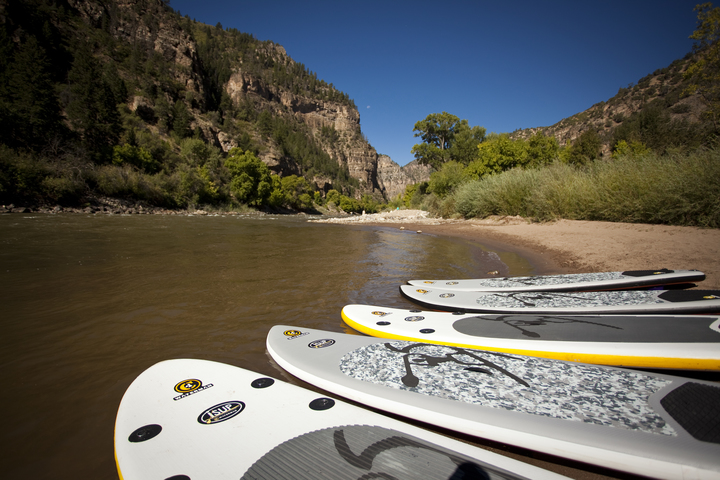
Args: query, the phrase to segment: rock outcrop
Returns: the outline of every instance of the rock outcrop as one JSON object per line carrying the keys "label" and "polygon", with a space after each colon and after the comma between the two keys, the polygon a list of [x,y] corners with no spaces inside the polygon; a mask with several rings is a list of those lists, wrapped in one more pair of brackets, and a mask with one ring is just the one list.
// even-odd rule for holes
{"label": "rock outcrop", "polygon": [[403,195],[407,185],[419,183],[429,179],[432,168],[426,165],[421,165],[415,160],[402,167],[396,163],[388,156],[384,155],[380,155],[378,161],[378,174],[382,190],[388,200],[394,199],[399,195]]}
{"label": "rock outcrop", "polygon": [[[274,82],[268,70],[259,70],[255,59],[264,58],[271,64],[296,72],[305,69],[288,56],[284,48],[272,42],[256,42],[251,58],[239,54],[231,56],[231,75],[222,87],[236,107],[251,105],[256,112],[270,111],[273,117],[282,116],[304,125],[306,132],[326,154],[347,169],[350,176],[358,181],[359,186],[354,193],[357,199],[368,193],[378,201],[396,196],[407,184],[422,180],[430,174],[424,170],[405,176],[406,171],[386,157],[381,158],[363,135],[360,126],[360,113],[351,101],[332,101],[339,93],[333,87],[315,79],[322,94],[310,97],[280,82]],[[90,24],[98,28],[102,27],[118,40],[130,45],[143,45],[162,57],[163,61],[174,66],[171,70],[176,88],[182,89],[177,96],[185,103],[192,117],[190,126],[191,130],[200,132],[207,141],[226,152],[239,144],[231,130],[207,113],[208,80],[200,58],[198,45],[191,34],[181,26],[182,19],[169,9],[163,0],[119,0],[112,2],[68,0],[70,7],[74,9]],[[256,145],[262,145],[258,157],[280,176],[304,174],[303,168],[270,138],[252,127],[246,130]],[[156,99],[134,94],[127,106],[150,125],[157,123]],[[333,185],[327,175],[317,174],[315,178],[307,178],[315,183],[319,190],[327,192]],[[171,106],[177,101],[166,94],[162,94]],[[223,35],[221,30],[215,34]]]}

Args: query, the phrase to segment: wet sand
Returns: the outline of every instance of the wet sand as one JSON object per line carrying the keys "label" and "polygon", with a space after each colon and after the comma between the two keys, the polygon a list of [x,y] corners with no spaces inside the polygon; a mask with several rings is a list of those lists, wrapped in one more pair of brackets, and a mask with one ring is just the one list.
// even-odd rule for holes
{"label": "wet sand", "polygon": [[428,218],[425,212],[410,210],[381,213],[333,220],[339,223],[366,224],[408,229],[428,234],[453,236],[475,241],[490,247],[499,247],[516,251],[531,262],[539,274],[572,273],[656,269],[696,269],[706,273],[706,280],[697,284],[700,289],[720,289],[720,230],[690,227],[587,221],[562,220],[545,223],[531,223],[520,217],[495,217],[482,220],[452,220]]}

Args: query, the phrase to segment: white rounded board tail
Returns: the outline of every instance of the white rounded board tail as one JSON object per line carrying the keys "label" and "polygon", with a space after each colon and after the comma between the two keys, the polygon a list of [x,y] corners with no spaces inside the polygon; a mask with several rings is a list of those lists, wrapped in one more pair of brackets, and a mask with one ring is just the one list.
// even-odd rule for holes
{"label": "white rounded board tail", "polygon": [[115,429],[115,454],[120,479],[148,479],[198,480],[207,479],[337,479],[382,478],[414,479],[420,471],[423,478],[445,479],[457,474],[466,478],[517,479],[561,479],[566,477],[407,424],[384,416],[257,373],[228,365],[202,360],[179,359],[161,362],[146,370],[129,386],[119,406]]}
{"label": "white rounded board tail", "polygon": [[720,316],[702,315],[581,315],[473,314],[412,310],[366,305],[346,305],[342,311],[342,317],[346,324],[358,331],[376,337],[481,349],[587,363],[640,368],[720,371]]}
{"label": "white rounded board tail", "polygon": [[293,375],[320,388],[372,407],[467,434],[604,467],[651,477],[676,479],[720,477],[720,386],[714,383],[630,370],[463,348],[376,338],[288,326],[274,326],[267,335],[267,349],[275,361]]}
{"label": "white rounded board tail", "polygon": [[439,288],[452,291],[498,292],[543,291],[547,292],[611,290],[624,289],[657,287],[692,283],[702,281],[706,278],[705,274],[697,270],[671,270],[663,268],[654,270],[641,270],[617,272],[607,272],[535,276],[524,276],[496,277],[472,279],[438,280],[409,280],[408,284],[419,287]]}
{"label": "white rounded board tail", "polygon": [[436,288],[400,285],[400,294],[418,305],[433,309],[479,313],[576,315],[619,314],[705,314],[720,313],[720,290],[668,290],[664,291],[644,290],[633,290],[590,292],[481,292],[453,291]]}

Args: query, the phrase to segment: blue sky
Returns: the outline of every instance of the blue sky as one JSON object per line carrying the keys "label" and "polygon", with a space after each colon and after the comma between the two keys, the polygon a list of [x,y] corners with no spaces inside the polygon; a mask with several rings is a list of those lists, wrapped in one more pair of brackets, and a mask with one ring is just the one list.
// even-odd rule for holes
{"label": "blue sky", "polygon": [[283,46],[290,56],[352,98],[360,111],[362,131],[379,153],[386,154],[401,166],[414,159],[409,150],[420,140],[413,135],[414,124],[430,114],[446,111],[494,133],[510,132],[520,128],[548,126],[614,96],[620,87],[625,87],[692,51],[691,35],[696,26],[695,0],[545,1],[378,1],[350,2],[344,1],[170,0],[171,7],[197,21],[231,27]]}

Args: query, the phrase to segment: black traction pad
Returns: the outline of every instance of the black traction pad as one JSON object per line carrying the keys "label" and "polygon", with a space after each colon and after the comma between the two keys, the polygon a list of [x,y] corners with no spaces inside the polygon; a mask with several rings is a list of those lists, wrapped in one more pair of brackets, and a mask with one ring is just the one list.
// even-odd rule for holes
{"label": "black traction pad", "polygon": [[720,387],[716,387],[692,382],[688,382],[675,389],[665,396],[660,402],[663,407],[690,435],[701,441],[720,444]]}
{"label": "black traction pad", "polygon": [[625,271],[621,274],[625,276],[635,277],[650,276],[654,275],[661,274],[673,273],[675,271],[662,268],[664,269],[652,270],[645,270]]}
{"label": "black traction pad", "polygon": [[720,299],[720,290],[669,290],[658,295],[658,298],[671,302],[685,302],[698,301],[712,299]]}
{"label": "black traction pad", "polygon": [[240,480],[257,480],[285,478],[316,480],[320,478],[334,479],[415,479],[420,471],[423,479],[456,479],[507,480],[524,478],[497,467],[485,464],[464,455],[396,431],[377,426],[349,425],[319,430],[301,435],[278,445],[253,464]]}

